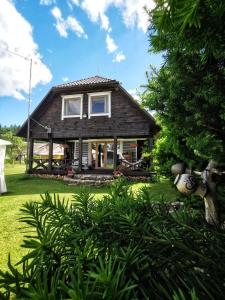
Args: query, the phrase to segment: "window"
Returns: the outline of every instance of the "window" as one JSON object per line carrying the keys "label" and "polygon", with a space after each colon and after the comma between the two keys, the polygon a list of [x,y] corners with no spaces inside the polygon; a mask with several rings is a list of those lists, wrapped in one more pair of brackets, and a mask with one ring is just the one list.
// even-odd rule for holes
{"label": "window", "polygon": [[74,98],[76,99],[67,99],[64,103],[64,115],[80,115],[80,106],[81,102],[79,98]]}
{"label": "window", "polygon": [[79,117],[82,118],[83,104],[83,95],[68,95],[62,97],[62,120],[65,118]]}
{"label": "window", "polygon": [[106,116],[111,117],[111,92],[104,92],[102,93],[98,93],[88,94],[89,98],[89,118],[92,116]]}

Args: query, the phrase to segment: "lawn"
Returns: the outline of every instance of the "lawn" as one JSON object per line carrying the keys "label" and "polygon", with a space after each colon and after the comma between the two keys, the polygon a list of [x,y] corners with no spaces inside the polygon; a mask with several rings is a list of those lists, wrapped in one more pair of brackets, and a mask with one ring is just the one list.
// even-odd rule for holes
{"label": "lawn", "polygon": [[[25,252],[25,249],[21,248],[20,246],[23,240],[23,230],[21,230],[21,225],[18,221],[22,204],[28,201],[40,201],[40,195],[48,191],[50,193],[59,193],[61,197],[71,198],[71,195],[79,192],[81,186],[68,186],[62,181],[51,179],[45,179],[34,177],[28,177],[24,175],[25,165],[15,165],[14,167],[10,166],[6,166],[5,171],[8,192],[4,195],[0,196],[0,213],[1,211],[0,220],[1,227],[0,244],[0,269],[6,270],[7,266],[8,253],[11,252],[12,262],[18,261]],[[134,183],[130,184],[130,188],[135,192],[146,184],[149,187],[155,195],[163,194],[172,202],[176,197],[176,192],[165,179],[159,183]],[[108,191],[108,187],[91,187],[91,192],[95,195],[95,199],[100,199]]]}

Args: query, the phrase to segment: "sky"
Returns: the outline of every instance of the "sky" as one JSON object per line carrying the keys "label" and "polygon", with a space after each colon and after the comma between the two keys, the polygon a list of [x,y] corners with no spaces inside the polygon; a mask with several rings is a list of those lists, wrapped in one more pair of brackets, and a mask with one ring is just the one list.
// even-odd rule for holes
{"label": "sky", "polygon": [[32,93],[31,112],[38,105],[51,87],[61,83],[68,82],[96,75],[118,80],[126,90],[136,97],[136,90],[147,82],[145,74],[151,64],[159,68],[163,56],[149,53],[148,28],[149,24],[148,17],[144,9],[145,6],[151,10],[154,6],[154,0],[13,0],[0,0],[0,124],[4,126],[12,124],[20,125],[27,119],[30,62],[32,58]]}

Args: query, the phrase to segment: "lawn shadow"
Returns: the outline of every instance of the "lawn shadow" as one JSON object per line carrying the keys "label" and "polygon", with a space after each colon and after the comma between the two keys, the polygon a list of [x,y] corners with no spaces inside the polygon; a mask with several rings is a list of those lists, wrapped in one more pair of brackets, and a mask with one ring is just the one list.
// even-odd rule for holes
{"label": "lawn shadow", "polygon": [[[6,174],[5,179],[6,177],[7,188],[8,192],[3,195],[12,197],[22,195],[26,196],[31,195],[38,195],[43,194],[47,192],[53,194],[77,194],[85,187],[90,190],[91,193],[95,194],[98,199],[102,195],[108,193],[111,185],[111,183],[102,186],[78,185],[69,185],[61,179],[49,178],[44,178],[32,176],[25,174],[23,169],[19,166],[19,167],[14,169],[10,168],[10,173]],[[150,182],[152,181],[143,182],[140,180],[135,181],[128,181],[126,185],[128,189],[132,188],[132,191],[136,193],[142,186],[147,185],[156,198],[159,198],[159,195],[162,195],[169,200],[175,200],[177,196],[177,192],[175,190],[168,181],[158,182]]]}
{"label": "lawn shadow", "polygon": [[[17,174],[10,174],[5,176],[6,180],[7,188],[8,192],[3,195],[11,196],[16,195],[26,195],[39,194],[43,194],[47,192],[52,193],[79,193],[80,190],[84,188],[84,185],[78,185],[70,186],[65,183],[62,179],[46,178],[34,177],[21,173]],[[105,185],[100,187],[94,186],[86,186],[90,189],[91,193],[100,194],[107,193],[109,189],[109,185]]]}

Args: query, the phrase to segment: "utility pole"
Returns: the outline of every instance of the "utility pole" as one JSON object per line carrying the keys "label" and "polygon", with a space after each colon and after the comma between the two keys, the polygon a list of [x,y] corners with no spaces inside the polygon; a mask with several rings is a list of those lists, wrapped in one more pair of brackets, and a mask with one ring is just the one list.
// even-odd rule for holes
{"label": "utility pole", "polygon": [[33,62],[31,58],[30,59],[30,66],[29,79],[29,83],[28,100],[28,109],[27,126],[27,152],[26,169],[26,173],[28,173],[29,167],[29,153],[30,137],[30,117],[31,101],[31,88],[32,72],[32,64]]}

